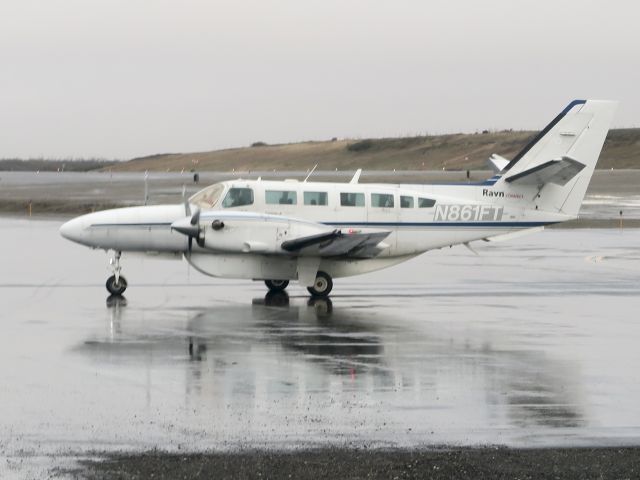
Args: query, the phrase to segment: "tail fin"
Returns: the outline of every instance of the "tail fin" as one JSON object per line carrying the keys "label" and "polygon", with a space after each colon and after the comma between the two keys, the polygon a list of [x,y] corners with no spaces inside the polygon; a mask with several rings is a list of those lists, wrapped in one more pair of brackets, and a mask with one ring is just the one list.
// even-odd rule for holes
{"label": "tail fin", "polygon": [[532,194],[531,198],[538,209],[577,216],[580,207],[617,107],[617,102],[592,100],[576,100],[571,103],[510,161],[502,171],[501,187],[522,195]]}

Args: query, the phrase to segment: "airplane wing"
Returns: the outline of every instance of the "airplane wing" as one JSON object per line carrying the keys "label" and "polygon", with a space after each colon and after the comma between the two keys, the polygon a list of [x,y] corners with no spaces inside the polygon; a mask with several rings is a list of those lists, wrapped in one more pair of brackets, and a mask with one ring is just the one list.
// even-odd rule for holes
{"label": "airplane wing", "polygon": [[[283,216],[245,212],[208,211],[201,214],[198,209],[192,216],[179,219],[171,224],[172,229],[189,237],[189,252],[194,238],[199,247],[215,251],[272,254],[290,254],[306,256],[328,257],[373,258],[388,246],[381,241],[392,232],[389,231],[366,233],[348,231],[344,232],[321,223],[310,222]],[[276,235],[278,230],[287,230],[293,238],[280,243]]]}
{"label": "airplane wing", "polygon": [[546,183],[553,183],[560,186],[564,186],[583,169],[585,165],[567,156],[563,156],[560,160],[551,160],[540,165],[511,176],[505,179],[506,182],[530,185],[536,185],[540,186]]}
{"label": "airplane wing", "polygon": [[283,242],[281,246],[283,250],[294,253],[316,254],[322,257],[333,257],[346,256],[356,258],[373,258],[387,246],[380,243],[392,232],[358,233],[343,233],[337,229],[330,232],[307,236]]}
{"label": "airplane wing", "polygon": [[336,229],[330,232],[317,234],[286,241],[281,244],[281,248],[289,252],[293,252],[298,251],[304,248],[324,243],[329,243],[336,238],[342,235],[340,231]]}

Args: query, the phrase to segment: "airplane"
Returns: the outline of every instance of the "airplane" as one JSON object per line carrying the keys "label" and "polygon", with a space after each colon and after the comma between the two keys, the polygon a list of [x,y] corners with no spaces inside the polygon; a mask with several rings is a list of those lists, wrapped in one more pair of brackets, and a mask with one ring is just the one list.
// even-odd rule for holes
{"label": "airplane", "polygon": [[63,224],[59,230],[63,237],[89,247],[114,252],[110,261],[113,271],[105,285],[111,295],[122,295],[128,285],[121,271],[120,260],[122,252],[139,252],[182,256],[197,270],[209,276],[263,281],[271,292],[285,291],[290,281],[296,281],[316,297],[326,297],[333,289],[333,279],[375,271],[401,263],[430,250],[462,244],[470,248],[469,242],[503,240],[540,230],[549,225],[576,219],[615,112],[618,102],[597,100],[573,100],[511,160],[494,153],[489,160],[497,174],[479,183],[443,184],[359,184],[360,169],[349,183],[286,180],[277,181],[233,179],[208,186],[180,204],[130,207],[106,210],[80,216]]}

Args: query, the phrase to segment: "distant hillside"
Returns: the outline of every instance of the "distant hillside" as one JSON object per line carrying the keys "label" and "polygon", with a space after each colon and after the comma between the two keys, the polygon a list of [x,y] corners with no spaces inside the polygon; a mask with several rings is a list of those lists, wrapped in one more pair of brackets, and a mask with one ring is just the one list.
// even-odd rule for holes
{"label": "distant hillside", "polygon": [[[204,171],[307,170],[317,163],[320,170],[352,170],[360,167],[369,170],[443,170],[482,169],[486,167],[486,161],[493,152],[509,158],[519,151],[536,132],[524,131],[502,131],[478,134],[457,134],[396,138],[327,141],[321,142],[316,141],[277,145],[266,145],[258,141],[254,146],[206,152],[178,154],[162,154],[135,159],[113,166],[113,170],[124,171],[168,171],[193,170]],[[597,168],[640,168],[640,129],[615,129],[609,133]]]}
{"label": "distant hillside", "polygon": [[97,159],[7,159],[0,159],[0,171],[80,171],[86,171],[104,169],[117,162],[112,161]]}

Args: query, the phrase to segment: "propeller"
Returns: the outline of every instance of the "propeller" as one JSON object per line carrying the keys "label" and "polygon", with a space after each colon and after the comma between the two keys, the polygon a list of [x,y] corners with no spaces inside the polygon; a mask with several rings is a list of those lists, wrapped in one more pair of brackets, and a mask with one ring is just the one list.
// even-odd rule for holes
{"label": "propeller", "polygon": [[[188,252],[191,253],[193,239],[195,238],[196,242],[200,247],[204,247],[204,232],[199,223],[201,210],[199,206],[194,213],[190,217],[184,218],[172,223],[171,228],[187,236],[188,238]],[[187,201],[185,204],[185,213],[190,214],[190,207]]]}

